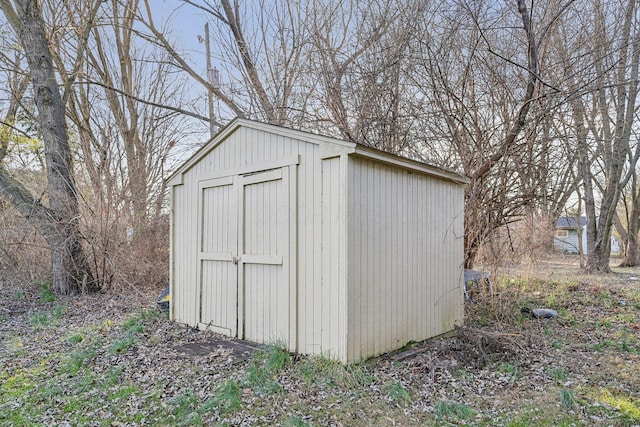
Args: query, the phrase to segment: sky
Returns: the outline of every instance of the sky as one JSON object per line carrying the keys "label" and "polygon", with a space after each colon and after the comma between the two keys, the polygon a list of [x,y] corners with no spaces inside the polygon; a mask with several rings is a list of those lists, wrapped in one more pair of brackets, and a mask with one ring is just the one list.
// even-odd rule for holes
{"label": "sky", "polygon": [[179,0],[151,0],[151,4],[154,15],[154,21],[159,28],[167,28],[172,36],[171,39],[177,42],[179,47],[190,53],[190,59],[192,64],[197,64],[203,75],[206,61],[205,54],[205,44],[198,41],[204,37],[204,27],[207,20],[204,12]]}

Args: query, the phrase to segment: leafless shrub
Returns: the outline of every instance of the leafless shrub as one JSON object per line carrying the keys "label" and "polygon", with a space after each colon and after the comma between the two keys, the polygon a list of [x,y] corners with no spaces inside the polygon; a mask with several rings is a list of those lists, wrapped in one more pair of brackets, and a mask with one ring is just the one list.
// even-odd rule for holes
{"label": "leafless shrub", "polygon": [[554,220],[545,215],[531,214],[523,217],[518,221],[503,226],[494,231],[491,236],[481,247],[478,254],[479,263],[495,274],[503,267],[533,263],[556,253],[553,247],[554,225]]}
{"label": "leafless shrub", "polygon": [[505,334],[485,332],[475,328],[467,327],[462,327],[457,329],[457,333],[449,352],[454,355],[459,362],[464,366],[468,366],[480,369],[491,363],[508,361],[514,359],[520,353],[521,347],[519,343],[512,337]]}
{"label": "leafless shrub", "polygon": [[164,287],[168,283],[169,277],[169,220],[167,215],[157,218],[147,225],[144,232],[132,237],[127,245],[123,246],[119,252],[113,255],[118,268],[116,276],[118,280],[115,286],[120,287],[133,286],[141,288],[152,286],[157,287]]}
{"label": "leafless shrub", "polygon": [[524,297],[518,287],[496,282],[489,291],[474,294],[473,298],[466,302],[465,311],[465,323],[480,325],[496,324],[513,325],[521,316],[521,308]]}
{"label": "leafless shrub", "polygon": [[30,283],[50,281],[51,268],[50,253],[44,240],[38,235],[33,227],[29,224],[11,207],[5,202],[0,199],[0,286],[5,286],[18,288]]}
{"label": "leafless shrub", "polygon": [[93,223],[89,225],[87,235],[91,248],[91,260],[95,275],[100,281],[103,291],[122,292],[136,291],[141,292],[149,287],[161,288],[168,283],[169,249],[169,227],[168,216],[164,215],[152,220],[141,230],[134,233],[128,222],[120,219],[113,219],[105,221],[95,217]]}

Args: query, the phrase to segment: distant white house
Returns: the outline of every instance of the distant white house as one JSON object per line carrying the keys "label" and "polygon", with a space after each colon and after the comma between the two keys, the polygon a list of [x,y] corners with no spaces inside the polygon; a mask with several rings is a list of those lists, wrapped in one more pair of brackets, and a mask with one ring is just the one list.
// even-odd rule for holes
{"label": "distant white house", "polygon": [[[587,242],[586,221],[586,217],[581,216],[579,226],[576,217],[562,217],[557,221],[554,239],[554,248],[564,253],[571,254],[580,254],[580,247],[579,243],[581,238],[582,244],[582,249],[585,254],[590,253]],[[621,245],[613,235],[611,238],[611,254],[617,254],[621,252]]]}

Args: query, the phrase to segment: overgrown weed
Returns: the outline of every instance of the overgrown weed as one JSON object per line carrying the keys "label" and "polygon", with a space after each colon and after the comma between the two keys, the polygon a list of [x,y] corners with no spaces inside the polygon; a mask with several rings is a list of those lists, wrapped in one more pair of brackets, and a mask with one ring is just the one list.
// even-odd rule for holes
{"label": "overgrown weed", "polygon": [[303,379],[309,384],[319,384],[334,387],[353,389],[359,388],[368,385],[373,381],[373,377],[367,372],[363,364],[357,364],[345,365],[331,359],[315,355],[304,357],[298,364],[298,369]]}
{"label": "overgrown weed", "polygon": [[270,345],[267,350],[258,352],[254,355],[244,376],[244,384],[258,392],[269,394],[280,392],[283,388],[274,378],[291,360],[289,352],[281,346],[277,345]]}

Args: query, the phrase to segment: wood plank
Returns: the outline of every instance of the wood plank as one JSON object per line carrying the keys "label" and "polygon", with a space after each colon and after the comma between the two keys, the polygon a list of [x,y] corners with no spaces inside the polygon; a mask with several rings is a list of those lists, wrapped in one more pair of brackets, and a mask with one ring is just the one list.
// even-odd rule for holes
{"label": "wood plank", "polygon": [[283,265],[284,256],[280,255],[261,255],[241,254],[239,259],[241,263],[248,264],[253,264],[276,265]]}

